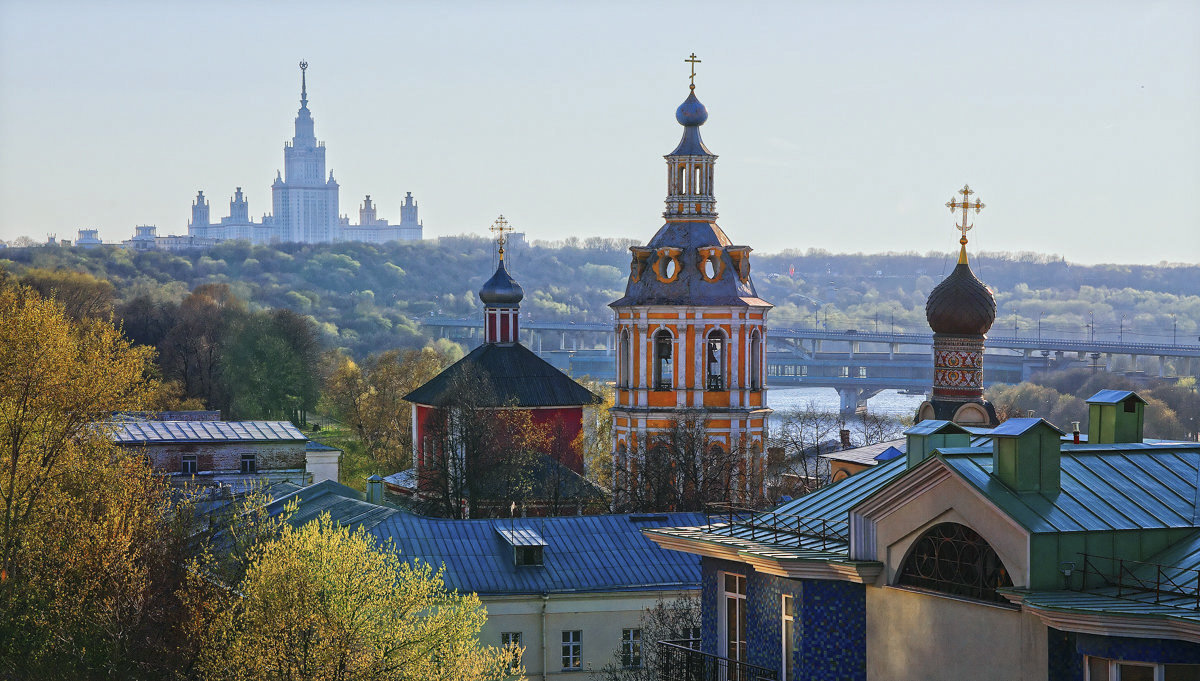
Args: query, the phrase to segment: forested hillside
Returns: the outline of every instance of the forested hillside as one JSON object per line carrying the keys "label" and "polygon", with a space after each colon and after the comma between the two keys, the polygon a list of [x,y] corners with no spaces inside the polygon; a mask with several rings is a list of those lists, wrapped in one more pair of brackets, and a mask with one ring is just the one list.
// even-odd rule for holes
{"label": "forested hillside", "polygon": [[[80,270],[112,283],[117,307],[177,305],[198,285],[223,282],[253,310],[283,308],[314,319],[324,347],[343,348],[358,358],[390,349],[423,346],[419,320],[434,314],[469,316],[480,314],[476,291],[495,268],[492,242],[469,236],[417,243],[252,246],[239,241],[206,250],[177,253],[130,251],[113,247],[91,249],[53,247],[11,248],[0,251],[0,267],[19,278]],[[996,293],[1000,313],[992,334],[1037,335],[1052,335],[1166,342],[1196,343],[1200,328],[1200,266],[1079,265],[1040,255],[984,253],[973,256],[972,268]],[[771,325],[925,331],[924,297],[954,265],[956,253],[852,255],[811,251],[754,254],[752,272],[760,295],[775,304]],[[607,304],[620,296],[628,273],[628,241],[598,238],[572,239],[557,243],[511,244],[510,269],[527,292],[522,311],[536,319],[610,320]]]}

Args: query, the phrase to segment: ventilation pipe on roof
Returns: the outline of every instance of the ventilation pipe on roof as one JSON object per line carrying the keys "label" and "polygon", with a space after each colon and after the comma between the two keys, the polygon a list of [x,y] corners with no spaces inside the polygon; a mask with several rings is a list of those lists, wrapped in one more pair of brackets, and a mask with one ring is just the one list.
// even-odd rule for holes
{"label": "ventilation pipe on roof", "polygon": [[1072,426],[1073,444],[1081,444],[1080,421],[1073,421]]}
{"label": "ventilation pipe on roof", "polygon": [[375,504],[383,504],[383,478],[376,474],[374,474],[367,479],[366,490],[366,501]]}

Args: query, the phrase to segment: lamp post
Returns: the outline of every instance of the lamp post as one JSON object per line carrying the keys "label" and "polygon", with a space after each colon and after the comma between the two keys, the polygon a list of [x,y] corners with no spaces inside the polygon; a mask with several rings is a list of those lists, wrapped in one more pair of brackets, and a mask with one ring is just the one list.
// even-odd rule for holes
{"label": "lamp post", "polygon": [[1038,325],[1038,340],[1040,344],[1042,337],[1042,319],[1045,315],[1045,311],[1041,311],[1039,314]]}
{"label": "lamp post", "polygon": [[1089,310],[1090,320],[1087,326],[1089,335],[1089,342],[1094,342],[1094,310]]}
{"label": "lamp post", "polygon": [[1175,313],[1172,316],[1173,323],[1172,346],[1177,345],[1177,319]]}
{"label": "lamp post", "polygon": [[1124,322],[1126,318],[1126,314],[1122,314],[1121,317],[1119,331],[1119,343],[1123,343],[1123,330]]}

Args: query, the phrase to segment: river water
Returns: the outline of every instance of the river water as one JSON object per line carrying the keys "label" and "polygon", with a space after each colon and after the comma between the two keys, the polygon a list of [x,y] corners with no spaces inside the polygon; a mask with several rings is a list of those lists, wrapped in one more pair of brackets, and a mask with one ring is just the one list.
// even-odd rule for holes
{"label": "river water", "polygon": [[[832,388],[806,387],[793,388],[772,388],[767,391],[767,404],[777,413],[813,404],[820,410],[837,413],[840,405],[838,392]],[[867,411],[872,414],[897,418],[912,417],[924,399],[923,395],[905,395],[896,390],[886,390],[867,400]]]}

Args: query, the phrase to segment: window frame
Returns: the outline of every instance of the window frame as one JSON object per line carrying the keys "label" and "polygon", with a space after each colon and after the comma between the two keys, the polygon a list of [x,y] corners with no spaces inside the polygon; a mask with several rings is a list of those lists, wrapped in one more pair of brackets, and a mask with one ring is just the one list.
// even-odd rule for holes
{"label": "window frame", "polygon": [[[748,645],[747,632],[748,618],[747,608],[748,604],[747,595],[748,585],[746,576],[742,574],[722,571],[717,573],[719,594],[720,598],[718,605],[718,654],[731,660],[744,661],[748,660]],[[737,655],[730,655],[728,602],[731,596],[738,603],[739,610],[737,650]],[[740,584],[740,591],[727,591],[728,578],[734,578],[736,590]]]}
{"label": "window frame", "polygon": [[794,671],[794,659],[796,650],[795,641],[795,630],[794,597],[790,594],[781,594],[781,659],[780,678],[784,681],[790,681]]}
{"label": "window frame", "polygon": [[566,671],[582,670],[582,630],[562,630],[561,659],[561,670]]}
{"label": "window frame", "polygon": [[[674,335],[666,328],[660,328],[653,336],[652,348],[654,361],[653,370],[653,391],[670,391],[675,389]],[[663,352],[664,348],[666,352],[665,364],[668,371],[664,373],[664,363]]]}
{"label": "window frame", "polygon": [[[523,648],[523,632],[518,631],[516,632],[501,632],[501,648],[508,648],[511,646],[517,648]],[[506,664],[507,669],[510,671],[523,664],[523,650],[519,651],[513,649],[511,658]]]}
{"label": "window frame", "polygon": [[639,669],[643,667],[643,659],[641,650],[642,640],[642,628],[622,628],[621,655],[622,668],[627,669]]}
{"label": "window frame", "polygon": [[[705,356],[704,361],[705,391],[722,392],[726,390],[728,382],[726,378],[727,372],[728,341],[722,330],[718,328],[714,328],[705,335]],[[717,367],[717,372],[713,372],[714,363]],[[715,363],[713,357],[715,345],[715,352]]]}
{"label": "window frame", "polygon": [[257,454],[253,452],[242,452],[241,457],[240,470],[242,474],[250,475],[258,473],[257,458]]}
{"label": "window frame", "polygon": [[194,475],[199,472],[198,463],[198,454],[182,454],[181,456],[180,473],[186,475]]}

